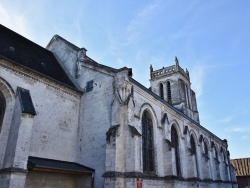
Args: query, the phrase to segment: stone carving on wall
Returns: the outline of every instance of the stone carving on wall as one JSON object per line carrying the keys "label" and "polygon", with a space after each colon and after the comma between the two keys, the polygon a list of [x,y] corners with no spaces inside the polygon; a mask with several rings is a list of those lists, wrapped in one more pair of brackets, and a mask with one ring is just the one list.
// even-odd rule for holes
{"label": "stone carving on wall", "polygon": [[193,111],[197,112],[197,108],[196,97],[194,91],[191,90],[191,95],[192,107]]}
{"label": "stone carving on wall", "polygon": [[168,125],[169,123],[169,122],[168,118],[167,113],[164,113],[162,117],[161,122],[163,124],[165,124],[166,121]]}
{"label": "stone carving on wall", "polygon": [[86,50],[84,49],[80,49],[77,53],[77,58],[76,73],[76,78],[79,78],[81,75],[81,63],[85,60],[86,56]]}
{"label": "stone carving on wall", "polygon": [[175,58],[175,64],[177,68],[179,65],[179,61],[176,55]]}
{"label": "stone carving on wall", "polygon": [[115,125],[111,127],[110,127],[108,131],[106,133],[106,139],[109,143],[110,140],[111,135],[112,136],[115,137],[116,135],[117,129],[118,129],[120,125]]}
{"label": "stone carving on wall", "polygon": [[[131,98],[133,98],[134,93],[134,89],[133,86],[131,86],[126,83],[119,89],[115,88],[114,87],[115,91],[115,95],[120,103],[120,104],[124,105],[128,105],[129,102]],[[133,103],[135,106],[134,100]]]}
{"label": "stone carving on wall", "polygon": [[131,137],[134,137],[136,135],[137,136],[141,136],[141,135],[137,129],[137,128],[131,125],[128,125],[130,129],[131,135]]}
{"label": "stone carving on wall", "polygon": [[169,151],[172,150],[170,149],[174,147],[174,146],[172,142],[168,139],[165,139],[168,146]]}

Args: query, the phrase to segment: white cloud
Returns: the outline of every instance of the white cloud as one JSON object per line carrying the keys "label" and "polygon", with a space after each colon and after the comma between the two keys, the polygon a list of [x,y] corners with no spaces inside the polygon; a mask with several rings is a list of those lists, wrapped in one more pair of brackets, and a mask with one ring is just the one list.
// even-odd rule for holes
{"label": "white cloud", "polygon": [[195,91],[196,95],[197,98],[203,94],[203,88],[206,71],[206,68],[204,64],[202,63],[197,63],[192,69],[190,75],[191,75],[192,89]]}
{"label": "white cloud", "polygon": [[151,4],[147,6],[141,11],[132,19],[127,27],[127,35],[126,40],[127,38],[127,43],[132,43],[142,35],[145,30],[146,26],[148,26],[148,23],[152,17],[153,13],[155,13],[160,4],[160,1],[156,0]]}
{"label": "white cloud", "polygon": [[77,35],[76,40],[74,43],[75,45],[80,46],[80,45],[82,41],[82,34],[81,23],[79,19],[75,19],[77,20],[73,23],[74,28],[75,26],[76,32],[76,37]]}
{"label": "white cloud", "polygon": [[206,75],[209,74],[209,71],[213,71],[213,69],[220,69],[224,67],[234,66],[238,66],[239,64],[232,63],[224,64],[211,64],[211,62],[213,62],[208,56],[207,58],[200,60],[196,60],[197,63],[194,63],[194,65],[192,69],[190,71],[191,78],[192,88],[195,92],[197,98],[203,94],[203,91],[205,80],[208,76]]}
{"label": "white cloud", "polygon": [[250,127],[249,126],[245,127],[241,126],[242,127],[227,128],[224,130],[230,132],[243,133],[250,132]]}
{"label": "white cloud", "polygon": [[233,116],[228,116],[226,117],[225,117],[216,121],[218,123],[228,123],[235,117]]}
{"label": "white cloud", "polygon": [[0,6],[0,12],[1,24],[22,35],[26,37],[31,39],[32,37],[31,30],[29,27],[28,23],[23,15],[19,14],[13,7],[4,7],[1,3]]}
{"label": "white cloud", "polygon": [[241,140],[249,140],[250,138],[250,136],[246,135],[243,135],[241,138]]}

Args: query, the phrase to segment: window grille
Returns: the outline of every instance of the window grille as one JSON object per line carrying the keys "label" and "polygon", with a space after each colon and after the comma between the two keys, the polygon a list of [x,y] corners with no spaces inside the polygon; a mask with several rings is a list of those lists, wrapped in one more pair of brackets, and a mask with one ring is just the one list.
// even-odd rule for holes
{"label": "window grille", "polygon": [[167,81],[167,101],[170,103],[172,103],[171,90],[171,86],[169,81]]}
{"label": "window grille", "polygon": [[159,93],[161,98],[164,99],[164,96],[163,85],[164,84],[160,83],[159,88]]}

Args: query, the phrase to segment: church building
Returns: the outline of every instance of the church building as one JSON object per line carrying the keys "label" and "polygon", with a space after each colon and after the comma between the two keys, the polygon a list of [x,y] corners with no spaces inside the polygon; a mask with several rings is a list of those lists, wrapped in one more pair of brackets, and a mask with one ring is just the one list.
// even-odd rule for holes
{"label": "church building", "polygon": [[58,35],[53,37],[45,49],[2,25],[0,25],[0,188],[40,188],[44,187],[59,188],[135,188],[139,187],[148,188],[159,188],[172,187],[181,188],[198,187],[215,188],[219,187],[228,188],[237,187],[234,167],[230,163],[230,159],[227,140],[219,138],[200,124],[195,92],[191,88],[189,71],[182,69],[176,56],[171,65],[157,70],[153,70],[153,62],[149,69],[150,81],[150,89],[146,88],[133,78],[132,69],[125,67],[117,69],[97,63],[86,54],[87,50],[76,46]]}

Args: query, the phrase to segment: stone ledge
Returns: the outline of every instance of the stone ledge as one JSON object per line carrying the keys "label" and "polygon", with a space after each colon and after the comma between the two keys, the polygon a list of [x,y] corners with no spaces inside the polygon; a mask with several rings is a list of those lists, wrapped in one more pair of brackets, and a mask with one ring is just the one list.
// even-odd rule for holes
{"label": "stone ledge", "polygon": [[224,183],[229,184],[227,183],[237,184],[237,182],[229,181],[218,180],[206,179],[201,179],[196,177],[184,178],[181,176],[177,176],[173,175],[161,177],[158,176],[154,173],[149,174],[140,172],[124,172],[110,171],[106,171],[102,176],[102,177],[107,178],[141,178],[158,180],[162,180],[175,181],[175,180],[179,181],[196,182],[213,183]]}
{"label": "stone ledge", "polygon": [[28,171],[24,169],[20,168],[16,168],[12,167],[14,168],[8,168],[0,169],[0,174],[9,173],[13,172],[16,173],[14,172],[19,173],[27,173]]}

